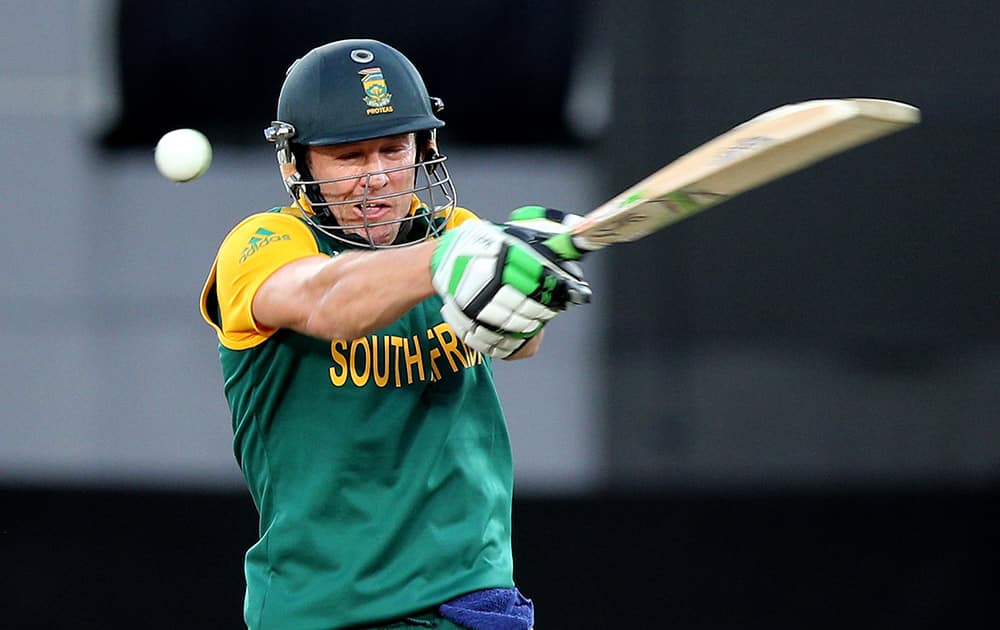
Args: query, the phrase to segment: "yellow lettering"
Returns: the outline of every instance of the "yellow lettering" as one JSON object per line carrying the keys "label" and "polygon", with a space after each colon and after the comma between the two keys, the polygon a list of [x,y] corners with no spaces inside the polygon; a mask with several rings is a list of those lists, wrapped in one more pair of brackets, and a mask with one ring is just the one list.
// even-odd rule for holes
{"label": "yellow lettering", "polygon": [[432,348],[429,352],[429,362],[431,367],[432,373],[431,381],[434,382],[441,379],[441,373],[435,361],[441,356],[440,350],[436,348]]}
{"label": "yellow lettering", "polygon": [[395,359],[394,363],[395,367],[395,383],[397,388],[402,386],[400,367],[400,354],[399,349],[405,344],[406,340],[403,338],[395,336],[391,336],[390,338],[392,346],[396,348]]}
{"label": "yellow lettering", "polygon": [[458,347],[459,341],[450,326],[445,323],[441,323],[433,328],[441,348],[453,372],[458,372],[460,368],[456,364],[454,359],[457,359],[463,368],[468,367],[463,353]]}
{"label": "yellow lettering", "polygon": [[[330,368],[330,378],[333,385],[337,387],[344,386],[349,372],[347,360],[343,354],[343,349],[346,349],[346,341],[338,339],[331,342],[331,355],[335,365]],[[340,373],[337,372],[337,366],[340,366]]]}
{"label": "yellow lettering", "polygon": [[413,366],[416,365],[418,373],[418,380],[421,381],[425,380],[425,373],[421,353],[420,343],[417,335],[413,335],[414,350],[411,355],[408,342],[404,347],[408,382],[410,384],[414,383],[413,376]]}
{"label": "yellow lettering", "polygon": [[481,362],[481,356],[479,352],[465,345],[465,352],[468,366],[476,365]]}
{"label": "yellow lettering", "polygon": [[[371,353],[367,338],[352,340],[350,347],[350,356],[349,360],[351,379],[355,386],[362,387],[367,384],[369,377],[369,372]],[[364,357],[361,371],[359,373],[356,366],[356,358],[359,348],[363,349],[364,353]]]}
{"label": "yellow lettering", "polygon": [[388,384],[390,359],[389,338],[383,336],[383,346],[381,355],[384,367],[384,371],[380,374],[378,368],[378,359],[380,355],[377,337],[372,335],[372,372],[375,384],[379,387],[384,387]]}

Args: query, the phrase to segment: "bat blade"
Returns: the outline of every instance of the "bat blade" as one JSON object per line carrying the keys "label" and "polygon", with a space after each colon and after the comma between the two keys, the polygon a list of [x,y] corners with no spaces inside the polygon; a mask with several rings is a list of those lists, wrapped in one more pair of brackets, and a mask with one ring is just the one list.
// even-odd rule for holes
{"label": "bat blade", "polygon": [[585,249],[599,249],[607,245],[636,240],[735,196],[837,154],[916,124],[920,119],[920,109],[904,103],[878,99],[857,98],[817,100],[783,106],[757,116],[684,155],[590,212],[572,231],[574,237]]}

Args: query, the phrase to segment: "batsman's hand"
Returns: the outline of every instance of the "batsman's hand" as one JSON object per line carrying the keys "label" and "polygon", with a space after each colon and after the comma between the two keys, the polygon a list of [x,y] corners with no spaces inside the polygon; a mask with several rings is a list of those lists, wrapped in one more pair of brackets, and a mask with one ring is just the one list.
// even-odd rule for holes
{"label": "batsman's hand", "polygon": [[515,352],[529,339],[536,335],[548,321],[569,304],[577,302],[570,296],[585,292],[589,298],[589,286],[583,281],[563,271],[539,254],[524,241],[488,222],[471,220],[447,232],[439,239],[431,260],[432,282],[436,292],[443,298],[442,317],[469,347],[494,357],[503,358]]}
{"label": "batsman's hand", "polygon": [[574,274],[579,273],[577,261],[583,258],[585,254],[601,247],[571,233],[572,228],[584,220],[583,216],[540,206],[523,206],[512,211],[504,226],[507,231],[513,233],[527,242],[544,256]]}

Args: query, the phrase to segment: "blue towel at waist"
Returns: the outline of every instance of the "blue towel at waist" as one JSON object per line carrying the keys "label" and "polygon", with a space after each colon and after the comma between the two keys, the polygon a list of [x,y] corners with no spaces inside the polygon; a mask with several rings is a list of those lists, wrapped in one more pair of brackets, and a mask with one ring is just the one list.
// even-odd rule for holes
{"label": "blue towel at waist", "polygon": [[508,589],[499,588],[475,591],[446,602],[439,607],[440,616],[470,630],[530,630],[534,623],[533,601],[524,597],[516,588]]}

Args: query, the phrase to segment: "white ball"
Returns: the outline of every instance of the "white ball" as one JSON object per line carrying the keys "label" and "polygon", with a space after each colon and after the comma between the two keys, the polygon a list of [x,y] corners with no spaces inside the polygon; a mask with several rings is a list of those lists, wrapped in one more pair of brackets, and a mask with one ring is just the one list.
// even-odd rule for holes
{"label": "white ball", "polygon": [[206,172],[212,162],[212,147],[206,136],[197,130],[186,128],[171,131],[165,134],[156,145],[154,156],[155,163],[160,173],[165,177],[177,182],[189,182],[195,180]]}

